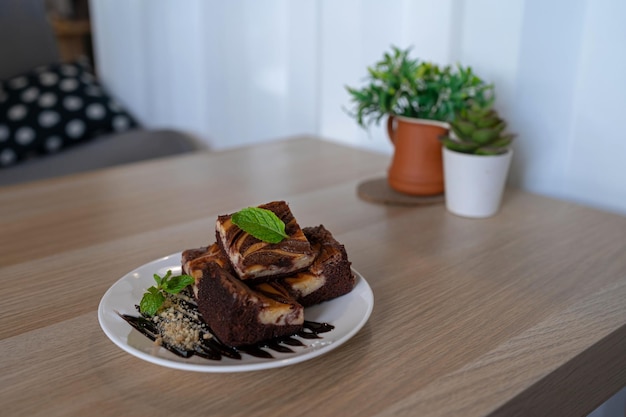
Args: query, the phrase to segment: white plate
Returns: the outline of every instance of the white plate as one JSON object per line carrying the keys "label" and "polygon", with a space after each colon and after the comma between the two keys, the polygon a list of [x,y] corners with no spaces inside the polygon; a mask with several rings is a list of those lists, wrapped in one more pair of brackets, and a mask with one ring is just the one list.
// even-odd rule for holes
{"label": "white plate", "polygon": [[105,334],[120,348],[141,359],[163,366],[177,369],[204,372],[236,372],[267,369],[295,364],[324,354],[338,347],[347,341],[362,328],[367,321],[373,309],[373,293],[367,282],[357,271],[353,270],[357,278],[356,285],[353,291],[341,297],[305,309],[305,319],[318,322],[326,322],[336,327],[329,332],[320,334],[321,338],[312,340],[298,338],[306,347],[291,347],[294,353],[282,353],[271,351],[273,359],[259,358],[242,353],[242,360],[223,358],[219,361],[206,359],[196,356],[189,358],[183,358],[155,345],[152,341],[133,328],[117,314],[137,315],[135,305],[139,303],[143,294],[148,287],[154,285],[153,274],[164,275],[169,269],[174,274],[181,274],[181,253],[176,253],[148,263],[126,274],[108,289],[101,300],[98,311],[98,319]]}

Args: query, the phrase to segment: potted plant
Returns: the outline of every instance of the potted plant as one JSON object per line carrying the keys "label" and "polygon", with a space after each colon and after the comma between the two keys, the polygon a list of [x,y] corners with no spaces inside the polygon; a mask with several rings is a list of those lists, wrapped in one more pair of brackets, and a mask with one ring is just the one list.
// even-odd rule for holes
{"label": "potted plant", "polygon": [[384,54],[383,58],[368,70],[366,85],[362,88],[346,87],[355,108],[351,114],[360,126],[367,128],[373,123],[378,124],[384,116],[388,116],[387,125],[388,135],[395,148],[388,176],[389,185],[396,191],[413,195],[432,195],[441,194],[444,188],[441,149],[438,137],[448,133],[448,122],[452,121],[457,113],[473,103],[484,104],[490,100],[493,88],[475,75],[470,67],[452,66],[439,67],[435,64],[408,57],[410,49],[402,50],[393,46],[391,51]]}
{"label": "potted plant", "polygon": [[510,146],[515,134],[505,133],[506,123],[490,105],[482,106],[474,105],[470,108],[461,110],[454,121],[450,122],[450,134],[440,137],[443,147],[443,159],[447,209],[454,214],[466,217],[482,218],[494,215],[499,209],[513,152]]}

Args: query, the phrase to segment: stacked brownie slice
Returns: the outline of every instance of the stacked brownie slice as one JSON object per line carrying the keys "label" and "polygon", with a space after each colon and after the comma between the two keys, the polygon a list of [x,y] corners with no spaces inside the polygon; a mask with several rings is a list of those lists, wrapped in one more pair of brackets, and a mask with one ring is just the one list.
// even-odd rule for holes
{"label": "stacked brownie slice", "polygon": [[258,207],[273,212],[285,225],[285,232],[288,237],[278,243],[263,242],[244,231],[232,222],[232,215],[220,215],[216,222],[216,242],[207,247],[185,250],[182,255],[183,272],[194,277],[195,281],[194,289],[199,311],[216,336],[224,343],[233,346],[247,345],[273,338],[292,335],[301,330],[304,322],[304,307],[320,303],[344,295],[353,289],[355,281],[345,249],[324,226],[300,228],[289,207],[283,200],[265,204]]}

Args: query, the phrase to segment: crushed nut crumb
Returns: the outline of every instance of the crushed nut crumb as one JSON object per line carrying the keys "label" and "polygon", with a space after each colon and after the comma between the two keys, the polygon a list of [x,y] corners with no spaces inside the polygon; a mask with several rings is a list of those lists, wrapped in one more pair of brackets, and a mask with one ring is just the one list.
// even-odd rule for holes
{"label": "crushed nut crumb", "polygon": [[154,315],[152,319],[159,330],[160,335],[154,342],[158,345],[167,344],[183,350],[195,350],[200,344],[202,340],[206,340],[212,337],[203,326],[199,319],[198,315],[185,307],[185,303],[192,301],[186,294],[168,295],[166,299],[158,313]]}

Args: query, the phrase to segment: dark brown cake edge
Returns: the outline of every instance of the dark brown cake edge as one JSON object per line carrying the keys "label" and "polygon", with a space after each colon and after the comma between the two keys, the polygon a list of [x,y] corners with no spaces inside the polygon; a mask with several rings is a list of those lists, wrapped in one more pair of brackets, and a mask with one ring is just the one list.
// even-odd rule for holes
{"label": "dark brown cake edge", "polygon": [[331,246],[340,252],[341,256],[341,260],[328,262],[323,265],[322,273],[326,278],[326,283],[319,289],[303,297],[297,297],[297,301],[305,307],[321,303],[344,295],[352,291],[356,283],[356,277],[352,272],[351,267],[351,263],[348,258],[345,246],[337,241],[329,230],[322,225],[302,228],[303,232],[312,245],[321,244],[319,256],[323,253],[323,246]]}
{"label": "dark brown cake edge", "polygon": [[197,300],[198,308],[204,320],[211,329],[216,337],[224,344],[235,347],[253,344],[279,337],[294,335],[302,329],[302,325],[278,325],[259,323],[258,318],[260,307],[247,303],[237,303],[236,300],[240,297],[233,297],[232,287],[239,288],[252,293],[251,289],[243,282],[216,264],[212,263],[204,271],[203,276],[198,285],[198,295]]}

